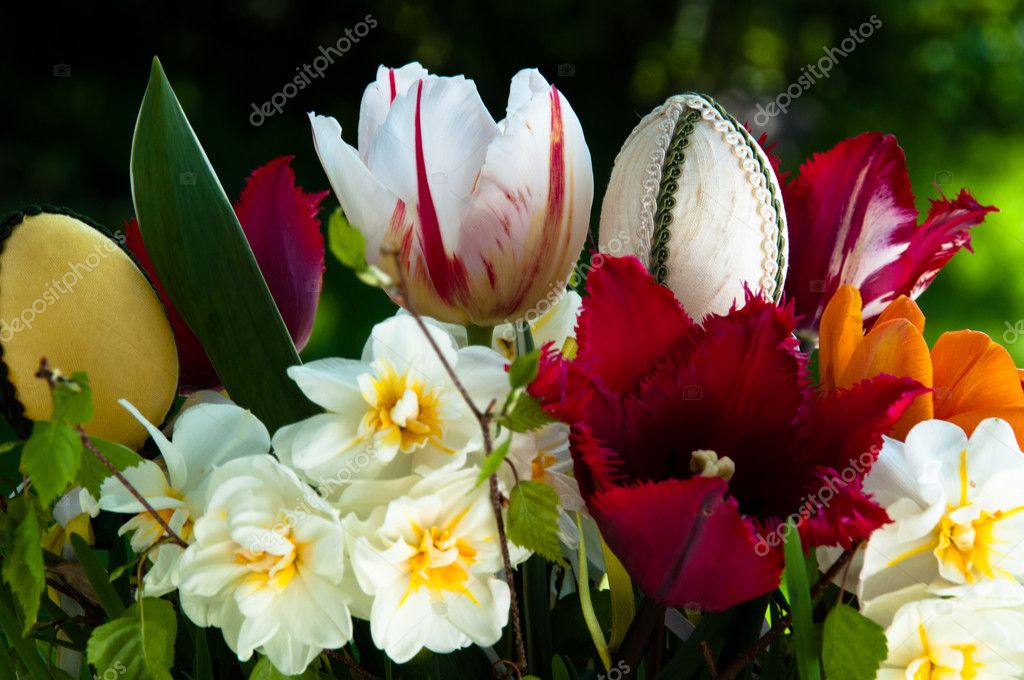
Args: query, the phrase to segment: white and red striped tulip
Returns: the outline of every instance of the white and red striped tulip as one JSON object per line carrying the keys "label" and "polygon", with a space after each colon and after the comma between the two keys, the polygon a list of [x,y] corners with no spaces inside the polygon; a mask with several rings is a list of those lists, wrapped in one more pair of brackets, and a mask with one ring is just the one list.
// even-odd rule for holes
{"label": "white and red striped tulip", "polygon": [[582,248],[588,229],[593,192],[591,158],[579,121],[564,96],[535,70],[521,70],[512,80],[505,120],[496,123],[485,107],[473,82],[462,76],[438,78],[414,62],[397,69],[379,67],[376,80],[367,87],[361,103],[357,149],[343,141],[341,125],[333,118],[310,114],[316,149],[346,216],[366,237],[368,261],[394,276],[396,261],[403,268],[410,297],[420,312],[444,321],[489,326],[519,319],[545,297],[558,298]]}

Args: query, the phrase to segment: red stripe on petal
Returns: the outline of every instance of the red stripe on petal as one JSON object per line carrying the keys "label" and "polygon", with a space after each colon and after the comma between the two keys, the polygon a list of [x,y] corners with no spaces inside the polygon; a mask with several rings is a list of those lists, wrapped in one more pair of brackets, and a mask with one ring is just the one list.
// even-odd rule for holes
{"label": "red stripe on petal", "polygon": [[397,90],[395,73],[394,69],[389,69],[390,96],[390,103],[393,103],[397,95]]}
{"label": "red stripe on petal", "polygon": [[443,242],[439,221],[427,177],[423,147],[423,138],[421,117],[423,82],[421,79],[418,84],[415,117],[415,157],[417,180],[417,213],[420,225],[420,243],[430,279],[439,296],[447,303],[451,303],[468,289],[466,269],[459,258],[449,259]]}
{"label": "red stripe on petal", "polygon": [[551,119],[549,169],[549,185],[547,219],[546,230],[555,226],[562,221],[565,203],[565,170],[564,147],[564,130],[559,93],[556,87],[552,86],[550,93],[551,101]]}

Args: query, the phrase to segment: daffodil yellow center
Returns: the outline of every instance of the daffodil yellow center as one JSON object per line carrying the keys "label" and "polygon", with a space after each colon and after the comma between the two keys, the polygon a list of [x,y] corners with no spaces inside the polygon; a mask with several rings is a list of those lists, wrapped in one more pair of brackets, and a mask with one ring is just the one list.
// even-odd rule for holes
{"label": "daffodil yellow center", "polygon": [[441,415],[441,398],[439,389],[428,389],[421,378],[411,375],[415,368],[400,374],[391,363],[384,359],[376,361],[376,376],[366,374],[360,377],[360,386],[363,398],[369,407],[363,418],[361,429],[364,436],[380,436],[380,443],[408,453],[430,442],[443,449],[440,440],[444,434],[444,425]]}
{"label": "daffodil yellow center", "polygon": [[982,666],[976,659],[976,646],[971,644],[935,646],[930,643],[925,626],[923,624],[918,627],[918,632],[924,652],[923,656],[916,659],[907,667],[906,676],[907,680],[950,680],[957,678],[964,680],[972,680],[977,677]]}
{"label": "daffodil yellow center", "polygon": [[247,568],[251,572],[247,578],[249,583],[259,589],[271,588],[277,591],[283,590],[290,583],[297,573],[298,561],[298,547],[287,537],[283,538],[290,543],[290,549],[283,554],[279,554],[263,551],[256,551],[240,548],[235,550],[236,561]]}
{"label": "daffodil yellow center", "polygon": [[533,459],[531,465],[531,479],[537,481],[543,480],[547,473],[547,469],[558,462],[558,458],[550,454],[541,449]]}
{"label": "daffodil yellow center", "polygon": [[477,601],[465,584],[469,577],[467,569],[474,564],[477,553],[476,549],[465,539],[453,537],[451,529],[434,526],[426,530],[419,527],[414,527],[419,536],[417,553],[409,559],[408,564],[411,574],[406,596],[425,587],[434,595],[450,592],[465,595],[476,605]]}
{"label": "daffodil yellow center", "polygon": [[935,550],[936,557],[942,562],[952,566],[963,575],[966,583],[976,582],[975,570],[988,578],[995,578],[992,547],[994,527],[1001,514],[982,511],[976,518],[958,524],[948,512],[940,522],[938,533],[938,544]]}
{"label": "daffodil yellow center", "polygon": [[[146,544],[152,545],[168,536],[163,527],[150,512],[144,510],[125,526],[133,526],[140,540],[144,538]],[[188,517],[181,528],[176,530],[177,535],[186,542],[190,540],[192,528],[192,518]],[[177,509],[172,507],[166,509],[156,510],[156,514],[160,517],[167,526],[171,526],[172,519]],[[168,487],[163,493],[168,497],[182,500],[181,493]]]}

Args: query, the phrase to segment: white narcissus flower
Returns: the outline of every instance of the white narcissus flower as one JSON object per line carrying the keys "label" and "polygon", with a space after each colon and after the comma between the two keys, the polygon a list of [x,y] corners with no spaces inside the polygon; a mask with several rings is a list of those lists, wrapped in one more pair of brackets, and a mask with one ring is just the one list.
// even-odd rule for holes
{"label": "white narcissus flower", "polygon": [[882,607],[865,609],[864,614],[886,629],[888,654],[876,676],[880,680],[934,679],[997,680],[1019,678],[1024,674],[1024,614],[1019,597],[1007,597],[997,589],[979,588],[979,596],[949,599],[915,599],[923,588],[913,587],[882,599],[895,600]]}
{"label": "white narcissus flower", "polygon": [[[536,314],[532,314],[528,311],[525,317],[529,325],[536,347],[543,347],[550,342],[557,351],[562,351],[568,339],[575,338],[575,329],[577,318],[581,310],[582,297],[575,290],[566,290],[558,299],[556,303],[549,307],[542,302],[538,304]],[[514,349],[516,324],[510,323],[497,326],[494,330],[492,347],[510,359],[514,357]]]}
{"label": "white narcissus flower", "polygon": [[995,418],[982,421],[969,438],[959,426],[940,420],[923,421],[912,429],[903,443],[887,438],[880,456],[865,480],[864,488],[886,510],[893,521],[874,532],[866,546],[860,577],[860,599],[864,602],[915,584],[926,584],[934,594],[954,594],[984,580],[1006,580],[1017,584],[1024,575],[1024,472],[1024,458],[1010,424]]}
{"label": "white narcissus flower", "polygon": [[[160,515],[172,530],[187,542],[192,540],[193,523],[204,511],[210,474],[215,467],[236,458],[269,452],[270,438],[265,426],[250,412],[233,404],[200,404],[189,409],[176,420],[171,441],[128,402],[122,400],[120,404],[144,425],[160,451],[166,470],[155,462],[147,460],[123,471],[124,477]],[[148,553],[153,564],[145,578],[145,596],[159,596],[176,588],[176,566],[183,549],[176,544],[163,544],[150,551],[166,534],[160,524],[116,477],[111,476],[104,481],[100,489],[99,509],[135,515],[119,529],[119,534],[131,533],[131,548],[138,554]]]}
{"label": "white narcissus flower", "polygon": [[564,286],[587,235],[593,194],[593,171],[581,125],[565,97],[535,70],[522,70],[512,79],[505,120],[494,122],[471,79],[430,75],[415,62],[398,69],[381,67],[362,97],[357,149],[344,142],[336,119],[310,114],[316,150],[347,218],[365,235],[368,261],[395,277],[394,260],[381,249],[396,252],[412,298],[420,312],[443,321],[490,326],[518,319],[541,300]]}
{"label": "white narcissus flower", "polygon": [[502,480],[510,487],[516,483],[516,479],[536,481],[552,487],[559,495],[559,518],[558,522],[560,538],[567,547],[574,548],[578,545],[579,535],[574,513],[588,514],[577,483],[572,474],[573,464],[570,452],[569,427],[561,423],[552,423],[530,433],[514,433],[506,460],[515,468],[515,476],[505,464],[498,469]]}
{"label": "white narcissus flower", "polygon": [[322,650],[341,647],[351,639],[352,627],[348,606],[350,597],[344,586],[344,534],[338,512],[271,455],[237,458],[214,472],[207,512],[194,524],[195,541],[181,557],[179,591],[183,610],[196,625],[221,627],[228,646],[245,662],[256,650],[265,655],[278,670],[287,675],[299,675]]}
{"label": "white narcissus flower", "polygon": [[[350,514],[344,521],[350,543],[351,561],[360,587],[373,598],[370,614],[372,640],[396,662],[406,662],[424,648],[444,654],[474,644],[486,646],[496,643],[508,619],[510,597],[508,585],[495,574],[503,569],[496,524],[487,484],[476,485],[479,469],[467,469],[449,474],[434,474],[414,482],[404,494],[384,506],[378,506],[364,519]],[[511,546],[520,559],[522,551]]]}
{"label": "white narcissus flower", "polygon": [[[358,479],[393,478],[464,466],[467,452],[482,447],[482,434],[478,423],[416,321],[409,315],[397,315],[375,326],[360,361],[341,359],[325,359],[290,368],[287,372],[305,394],[328,412],[282,428],[274,435],[274,448],[281,460],[301,473],[329,497],[350,481]],[[481,410],[494,400],[500,405],[509,388],[504,358],[483,346],[458,349],[452,336],[438,325],[427,321],[427,328],[448,363]]]}

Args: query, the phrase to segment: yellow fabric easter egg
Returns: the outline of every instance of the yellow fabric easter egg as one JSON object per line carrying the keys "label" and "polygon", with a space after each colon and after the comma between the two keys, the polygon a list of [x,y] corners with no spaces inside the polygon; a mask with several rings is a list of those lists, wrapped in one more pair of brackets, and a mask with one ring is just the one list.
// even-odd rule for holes
{"label": "yellow fabric easter egg", "polygon": [[94,417],[85,426],[87,433],[138,449],[148,436],[144,427],[116,402],[127,398],[150,422],[162,423],[174,399],[178,377],[178,360],[173,334],[163,306],[148,279],[118,242],[108,236],[103,228],[63,208],[32,207],[9,216],[0,225],[0,346],[2,353],[0,403],[9,421],[20,434],[26,436],[34,420],[49,419],[53,409],[47,382],[35,376],[43,357],[66,376],[81,370],[89,374],[95,409]]}

